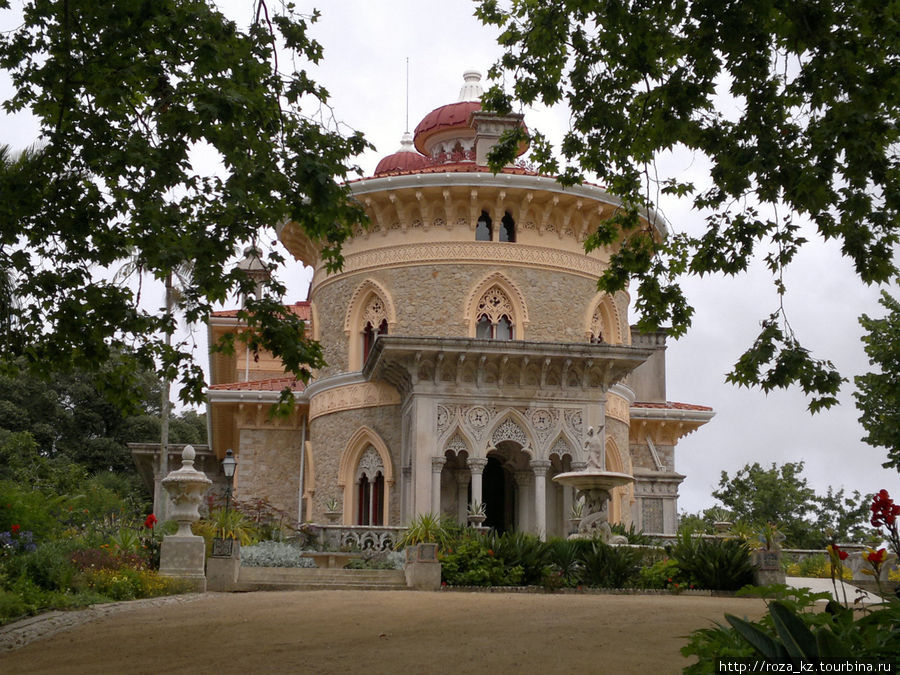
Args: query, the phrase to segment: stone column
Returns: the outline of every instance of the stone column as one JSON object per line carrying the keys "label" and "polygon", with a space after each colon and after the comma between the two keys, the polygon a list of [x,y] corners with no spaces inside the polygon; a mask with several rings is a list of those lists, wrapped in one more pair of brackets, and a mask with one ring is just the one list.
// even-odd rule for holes
{"label": "stone column", "polygon": [[431,457],[432,474],[431,489],[431,510],[433,514],[440,515],[441,511],[441,473],[446,461],[446,457]]}
{"label": "stone column", "polygon": [[470,469],[472,486],[471,497],[473,503],[483,503],[483,482],[482,484],[483,471],[487,463],[487,458],[468,458],[467,463]]}
{"label": "stone column", "polygon": [[457,483],[458,493],[457,497],[458,505],[457,515],[459,524],[463,525],[467,525],[468,505],[468,486],[471,479],[471,475],[470,471],[462,470],[458,470],[454,472]]}
{"label": "stone column", "polygon": [[516,471],[514,475],[519,492],[517,517],[518,521],[518,530],[525,532],[533,530],[532,513],[532,507],[534,503],[532,494],[532,490],[534,483],[534,472],[525,470],[527,471]]}
{"label": "stone column", "polygon": [[546,460],[533,460],[529,463],[533,471],[534,479],[534,502],[535,526],[536,532],[542,540],[546,539],[547,526],[546,509],[546,475],[551,465],[550,461]]}

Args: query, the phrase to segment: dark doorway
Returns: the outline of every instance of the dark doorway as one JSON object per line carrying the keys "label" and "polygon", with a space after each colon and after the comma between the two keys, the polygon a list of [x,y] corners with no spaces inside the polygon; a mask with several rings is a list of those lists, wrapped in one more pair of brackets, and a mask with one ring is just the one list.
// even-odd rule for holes
{"label": "dark doorway", "polygon": [[500,533],[512,529],[512,523],[508,515],[514,512],[507,500],[512,498],[512,490],[507,490],[508,480],[506,471],[498,458],[490,456],[483,472],[483,495],[486,508],[486,519],[484,525],[493,528]]}

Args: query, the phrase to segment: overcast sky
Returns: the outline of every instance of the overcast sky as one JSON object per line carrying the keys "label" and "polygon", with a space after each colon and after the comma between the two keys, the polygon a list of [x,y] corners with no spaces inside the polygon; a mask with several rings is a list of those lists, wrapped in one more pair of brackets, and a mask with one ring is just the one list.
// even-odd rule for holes
{"label": "overcast sky", "polygon": [[[881,468],[886,452],[864,444],[852,396],[852,376],[866,371],[867,361],[860,340],[859,313],[882,316],[877,290],[861,284],[837,246],[818,242],[811,231],[807,236],[812,240],[785,275],[789,291],[785,304],[790,322],[802,343],[818,357],[831,359],[850,383],[843,387],[840,407],[812,416],[806,411],[807,399],[797,390],[765,395],[757,390],[740,389],[725,383],[725,374],[757,335],[760,321],[779,307],[768,272],[759,264],[737,279],[714,277],[685,279],[684,287],[696,311],[693,327],[687,337],[669,343],[668,354],[668,400],[710,405],[717,411],[711,423],[681,441],[676,454],[676,469],[687,476],[681,488],[680,510],[693,511],[712,505],[711,493],[724,470],[732,474],[747,463],[806,461],[805,475],[819,493],[829,485],[870,493],[882,488],[900,494],[900,474]],[[474,4],[466,1],[330,0],[326,3],[297,2],[305,12],[318,5],[323,16],[312,32],[325,48],[323,64],[310,70],[329,91],[336,119],[364,133],[377,149],[358,158],[365,174],[370,176],[379,158],[396,150],[406,126],[406,71],[409,58],[409,130],[430,110],[456,100],[464,71],[472,67],[485,73],[500,54],[492,33],[473,17]],[[36,127],[26,116],[0,118],[0,141],[21,149],[35,139]],[[557,140],[566,129],[566,110],[526,110],[526,123]],[[704,226],[701,216],[691,212],[688,204],[669,200],[660,207],[675,230],[697,232]],[[688,155],[667,158],[662,167],[678,174],[689,173],[702,177],[704,163]],[[310,272],[296,266],[286,271],[292,301],[305,298]],[[220,4],[235,20],[246,21],[250,15],[250,0]],[[0,99],[9,93],[9,80],[0,73]],[[10,28],[12,15],[0,13],[0,29]],[[197,357],[204,360],[205,346],[201,342]]]}

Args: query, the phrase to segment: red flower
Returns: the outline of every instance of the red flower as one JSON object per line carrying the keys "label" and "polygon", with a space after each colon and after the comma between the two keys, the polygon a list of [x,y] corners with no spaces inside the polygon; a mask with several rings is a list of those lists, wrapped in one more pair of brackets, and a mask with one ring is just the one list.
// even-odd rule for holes
{"label": "red flower", "polygon": [[144,522],[144,528],[152,529],[158,521],[155,515],[152,513],[147,516]]}
{"label": "red flower", "polygon": [[882,489],[876,494],[870,507],[872,513],[871,524],[876,527],[884,526],[889,528],[894,525],[897,516],[900,516],[900,505],[894,503],[886,489]]}
{"label": "red flower", "polygon": [[863,555],[866,560],[874,565],[879,565],[885,562],[887,556],[887,552],[885,548],[881,548],[876,551],[874,550],[870,550],[863,554]]}
{"label": "red flower", "polygon": [[11,525],[11,530],[12,534],[17,534],[21,530],[20,525],[16,524]]}
{"label": "red flower", "polygon": [[488,555],[490,556],[494,556],[494,551],[491,549],[488,550]]}

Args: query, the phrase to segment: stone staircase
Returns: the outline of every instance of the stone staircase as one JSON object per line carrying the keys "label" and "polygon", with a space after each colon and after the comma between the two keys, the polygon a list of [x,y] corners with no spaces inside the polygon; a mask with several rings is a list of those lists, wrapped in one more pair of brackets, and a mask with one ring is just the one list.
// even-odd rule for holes
{"label": "stone staircase", "polygon": [[408,590],[404,572],[400,570],[359,570],[316,568],[287,568],[241,567],[235,589],[237,591],[279,590]]}

